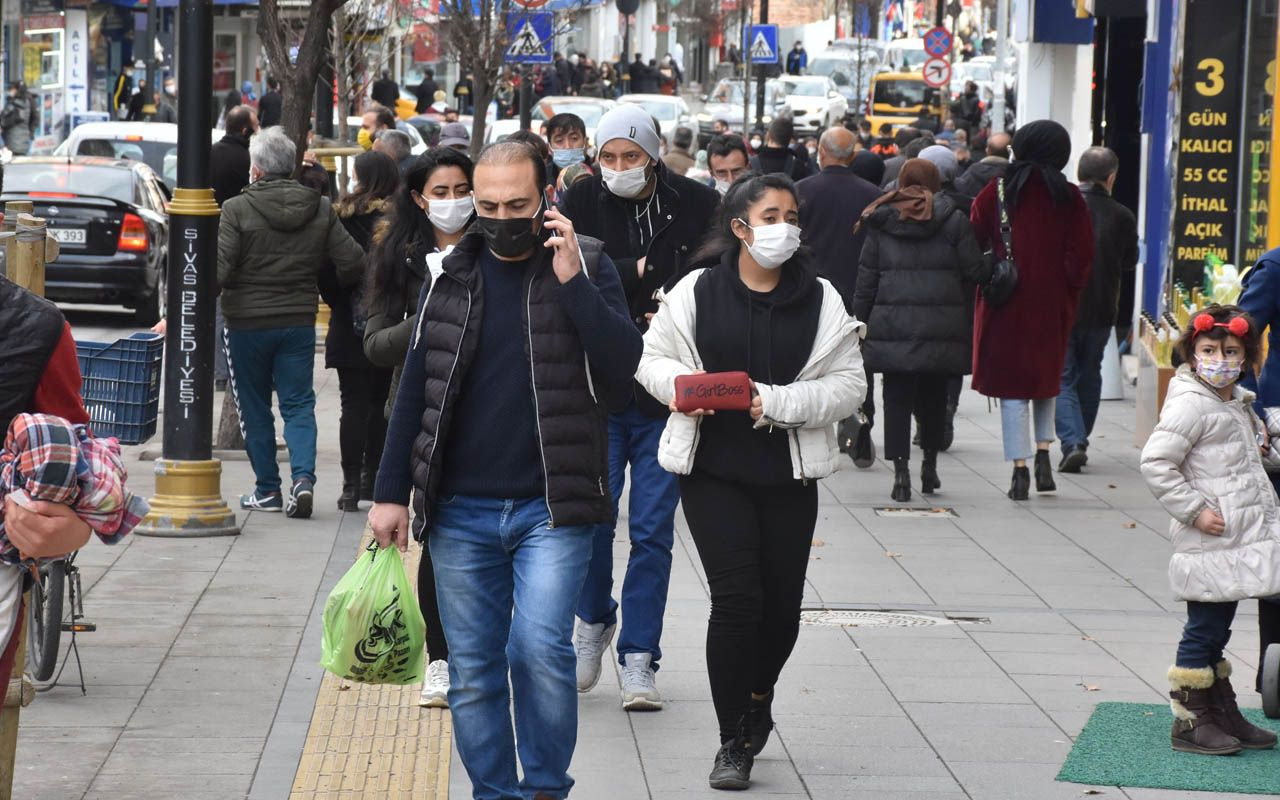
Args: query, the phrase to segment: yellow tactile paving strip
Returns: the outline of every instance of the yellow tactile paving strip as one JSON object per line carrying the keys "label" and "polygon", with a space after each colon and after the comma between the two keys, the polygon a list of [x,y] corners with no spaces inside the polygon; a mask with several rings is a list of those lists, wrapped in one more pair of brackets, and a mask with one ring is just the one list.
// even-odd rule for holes
{"label": "yellow tactile paving strip", "polygon": [[[353,684],[326,672],[323,679],[289,800],[447,800],[452,737],[451,720],[446,710],[421,708],[416,702],[422,685],[388,686]],[[404,562],[411,581],[416,583],[419,548],[412,544]],[[367,530],[360,551],[370,537]]]}

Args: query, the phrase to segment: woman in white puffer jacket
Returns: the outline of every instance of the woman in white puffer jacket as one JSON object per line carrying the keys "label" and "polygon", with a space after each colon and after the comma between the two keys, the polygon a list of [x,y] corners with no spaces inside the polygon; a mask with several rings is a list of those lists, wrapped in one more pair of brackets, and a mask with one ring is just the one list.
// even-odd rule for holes
{"label": "woman in white puffer jacket", "polygon": [[1270,435],[1251,407],[1255,395],[1237,385],[1242,373],[1255,368],[1260,350],[1260,333],[1239,307],[1213,305],[1197,316],[1177,345],[1184,363],[1171,381],[1158,425],[1142,451],[1141,469],[1148,486],[1172,517],[1171,534],[1175,551],[1168,570],[1176,598],[1186,601],[1188,618],[1169,677],[1174,721],[1171,735],[1173,750],[1218,755],[1275,747],[1277,736],[1248,723],[1239,711],[1229,679],[1232,664],[1223,657],[1239,599],[1280,594],[1280,511],[1262,459],[1271,452]]}

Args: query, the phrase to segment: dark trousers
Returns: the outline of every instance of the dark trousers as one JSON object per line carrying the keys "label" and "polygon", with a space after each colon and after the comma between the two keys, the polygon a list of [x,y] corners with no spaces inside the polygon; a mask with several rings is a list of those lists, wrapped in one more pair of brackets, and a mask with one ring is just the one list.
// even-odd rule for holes
{"label": "dark trousers", "polygon": [[418,571],[417,591],[420,608],[426,627],[426,648],[430,661],[449,660],[449,650],[442,623],[436,591],[435,573],[429,547],[423,546]]}
{"label": "dark trousers", "polygon": [[340,401],[339,437],[342,469],[345,475],[358,476],[362,468],[372,474],[380,463],[387,427],[384,411],[389,392],[392,369],[338,368]]}
{"label": "dark trousers", "polygon": [[910,458],[911,452],[911,422],[914,414],[919,421],[922,448],[926,451],[937,451],[941,448],[946,416],[949,376],[940,374],[912,373],[883,373],[884,413],[884,457],[889,460]]}
{"label": "dark trousers", "polygon": [[1098,413],[1102,384],[1102,363],[1108,339],[1114,334],[1111,326],[1076,327],[1069,336],[1055,415],[1056,432],[1064,452],[1079,448],[1086,448]]}
{"label": "dark trousers", "polygon": [[1187,668],[1202,668],[1212,666],[1222,660],[1224,651],[1231,634],[1231,625],[1237,610],[1238,602],[1209,602],[1187,601],[1187,619],[1177,651],[1176,666]]}
{"label": "dark trousers", "polygon": [[798,635],[800,609],[818,507],[817,483],[762,487],[729,482],[700,473],[680,478],[680,492],[684,513],[704,568],[711,593],[711,609],[707,637],[707,665],[722,743],[735,738],[749,709],[751,693],[765,694],[771,691],[794,647]]}

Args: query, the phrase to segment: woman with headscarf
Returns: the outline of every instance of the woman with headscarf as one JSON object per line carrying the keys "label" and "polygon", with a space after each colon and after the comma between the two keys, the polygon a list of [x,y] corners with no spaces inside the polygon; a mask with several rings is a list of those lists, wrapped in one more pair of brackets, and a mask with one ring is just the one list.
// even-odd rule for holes
{"label": "woman with headscarf", "polygon": [[966,214],[941,191],[941,175],[932,162],[920,158],[907,160],[898,178],[899,188],[880,197],[865,210],[858,225],[866,231],[853,301],[854,316],[868,323],[868,335],[863,347],[866,370],[883,374],[884,454],[894,463],[895,475],[891,498],[899,503],[911,500],[909,460],[912,416],[918,417],[924,458],[921,475],[921,494],[932,495],[941,485],[937,471],[937,453],[942,448],[949,377],[968,373],[971,362],[974,287],[989,280],[991,267],[978,246]]}
{"label": "woman with headscarf", "polygon": [[[1005,459],[1014,465],[1009,497],[1014,500],[1028,500],[1031,476],[1026,463],[1034,454],[1036,488],[1038,492],[1056,491],[1048,450],[1055,436],[1054,412],[1069,334],[1073,326],[1080,293],[1088,283],[1093,261],[1092,221],[1081,193],[1061,174],[1070,157],[1071,145],[1067,131],[1058,123],[1042,119],[1019,128],[1012,141],[1012,160],[1003,179],[989,183],[974,200],[970,218],[979,244],[1000,259],[1007,258],[1001,235],[1001,205],[1006,209],[1011,229],[1012,259],[1017,266],[1018,282],[1009,301],[997,308],[978,296],[974,336],[973,389],[1000,400]],[[1028,430],[1034,420],[1034,448]]]}

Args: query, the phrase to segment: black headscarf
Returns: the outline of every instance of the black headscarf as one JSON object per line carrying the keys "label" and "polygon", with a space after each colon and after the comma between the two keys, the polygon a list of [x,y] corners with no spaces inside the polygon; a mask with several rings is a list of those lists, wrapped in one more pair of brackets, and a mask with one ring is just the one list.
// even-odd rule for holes
{"label": "black headscarf", "polygon": [[850,166],[851,171],[859,177],[879,187],[882,181],[885,170],[884,162],[880,157],[869,151],[864,150],[857,153]]}
{"label": "black headscarf", "polygon": [[1069,134],[1063,126],[1053,120],[1037,120],[1019,128],[1014,135],[1011,146],[1012,159],[1005,175],[1006,191],[1006,200],[1010,208],[1017,206],[1021,191],[1032,174],[1037,172],[1042,176],[1055,207],[1068,203],[1070,196],[1069,184],[1062,172],[1070,159],[1071,145]]}

